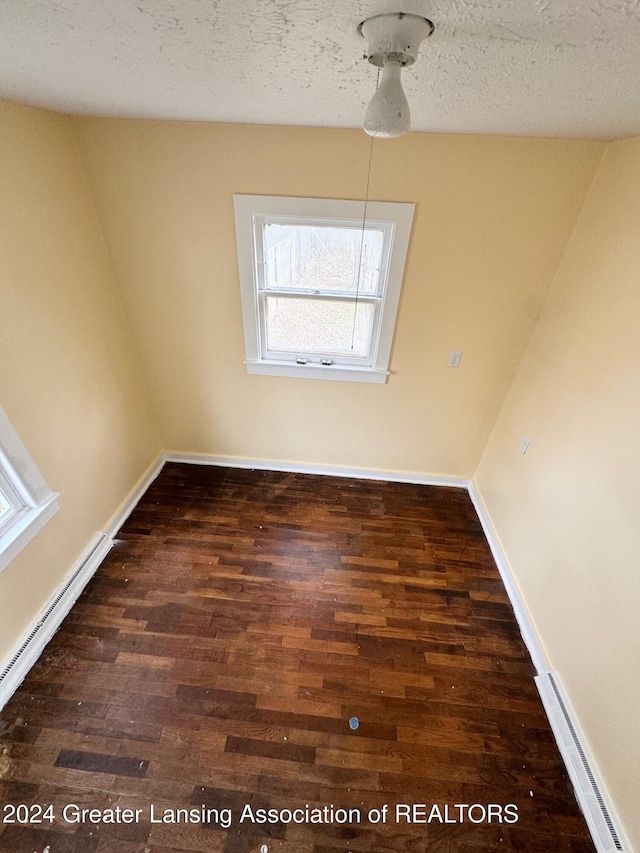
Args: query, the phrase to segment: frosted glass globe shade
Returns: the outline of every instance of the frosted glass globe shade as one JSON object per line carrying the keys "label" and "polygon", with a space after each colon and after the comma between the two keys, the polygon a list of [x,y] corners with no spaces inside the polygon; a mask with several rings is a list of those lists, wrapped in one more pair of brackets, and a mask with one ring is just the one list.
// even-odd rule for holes
{"label": "frosted glass globe shade", "polygon": [[387,60],[384,65],[380,83],[370,103],[365,116],[364,129],[370,135],[375,137],[390,138],[401,136],[410,129],[411,121],[409,105],[401,84],[401,62],[394,60]]}

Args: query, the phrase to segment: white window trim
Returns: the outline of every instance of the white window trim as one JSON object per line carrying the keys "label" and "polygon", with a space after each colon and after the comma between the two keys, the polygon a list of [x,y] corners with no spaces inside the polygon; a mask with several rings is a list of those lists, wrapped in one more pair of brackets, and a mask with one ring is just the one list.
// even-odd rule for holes
{"label": "white window trim", "polygon": [[245,195],[234,195],[237,245],[245,343],[245,365],[249,374],[364,382],[381,384],[386,382],[398,306],[415,205],[410,203],[367,202],[367,224],[389,223],[391,235],[387,278],[382,300],[379,334],[374,347],[372,363],[363,366],[334,363],[328,366],[315,362],[304,364],[264,357],[262,352],[258,300],[258,259],[256,247],[255,220],[266,216],[333,221],[348,220],[362,224],[364,209],[364,201]]}
{"label": "white window trim", "polygon": [[5,413],[0,406],[0,471],[2,481],[6,486],[7,496],[15,507],[15,511],[4,519],[4,523],[0,524],[0,573],[8,565],[55,513],[59,508],[58,495],[50,490]]}

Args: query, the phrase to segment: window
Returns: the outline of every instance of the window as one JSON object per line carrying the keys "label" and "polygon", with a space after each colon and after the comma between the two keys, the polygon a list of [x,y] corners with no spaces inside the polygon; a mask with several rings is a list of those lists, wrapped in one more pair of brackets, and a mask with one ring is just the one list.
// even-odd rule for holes
{"label": "window", "polygon": [[0,572],[4,569],[8,564],[58,509],[57,494],[52,493],[46,484],[3,410],[0,407]]}
{"label": "window", "polygon": [[364,202],[354,201],[238,195],[234,197],[247,369],[251,373],[384,383],[388,374],[388,364],[414,208],[413,204],[369,202],[363,228]]}

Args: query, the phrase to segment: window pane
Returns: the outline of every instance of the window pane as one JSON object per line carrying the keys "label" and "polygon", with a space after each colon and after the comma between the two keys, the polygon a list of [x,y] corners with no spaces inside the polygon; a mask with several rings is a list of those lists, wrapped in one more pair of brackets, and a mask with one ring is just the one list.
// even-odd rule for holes
{"label": "window pane", "polygon": [[355,302],[339,300],[297,299],[293,297],[270,297],[266,299],[267,348],[272,351],[357,357],[366,358],[369,353],[375,307],[370,303],[359,302],[356,309]]}
{"label": "window pane", "polygon": [[12,508],[12,504],[2,490],[0,488],[0,521]]}
{"label": "window pane", "polygon": [[366,229],[363,242],[362,228],[321,227],[301,225],[265,224],[263,231],[265,271],[265,285],[267,289],[294,289],[316,291],[358,292],[373,295],[377,293],[384,238],[384,232],[380,230]]}

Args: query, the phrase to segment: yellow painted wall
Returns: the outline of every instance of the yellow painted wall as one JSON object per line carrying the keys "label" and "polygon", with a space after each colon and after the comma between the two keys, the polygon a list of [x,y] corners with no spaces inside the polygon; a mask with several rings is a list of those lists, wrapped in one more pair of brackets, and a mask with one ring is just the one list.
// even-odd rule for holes
{"label": "yellow painted wall", "polygon": [[[392,141],[374,142],[371,199],[416,202],[417,207],[391,363],[393,375],[385,386],[246,375],[232,197],[236,193],[363,199],[370,141],[361,131],[86,119],[75,119],[74,126],[157,411],[163,444],[169,450],[460,476],[472,475],[527,341],[602,152],[602,143],[414,134]],[[449,350],[463,350],[462,366],[456,370],[446,367]]]}
{"label": "yellow painted wall", "polygon": [[[636,850],[640,850],[640,714],[640,638],[638,610],[640,595],[640,138],[611,143],[607,149],[532,339],[497,422],[476,475],[477,484],[543,642],[552,668],[558,671]],[[526,432],[532,441],[525,456],[520,455],[517,444]]]}
{"label": "yellow painted wall", "polygon": [[25,107],[0,103],[0,402],[51,489],[60,493],[61,510],[0,575],[0,662],[11,652],[23,631],[47,601],[90,540],[103,528],[158,452],[159,441],[120,302],[114,286],[69,119]]}

